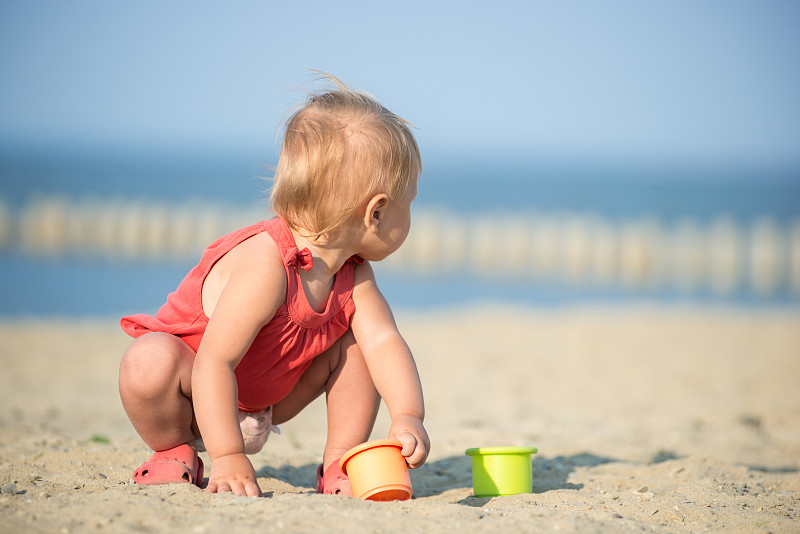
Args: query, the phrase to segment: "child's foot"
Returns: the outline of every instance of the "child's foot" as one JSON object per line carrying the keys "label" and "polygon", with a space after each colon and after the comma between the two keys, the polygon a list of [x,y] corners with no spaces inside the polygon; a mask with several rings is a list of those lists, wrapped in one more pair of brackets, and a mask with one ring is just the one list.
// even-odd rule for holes
{"label": "child's foot", "polygon": [[184,444],[167,450],[155,452],[152,457],[135,471],[133,478],[134,483],[144,485],[154,485],[176,483],[188,483],[202,486],[203,480],[203,463],[194,449],[187,444]]}
{"label": "child's foot", "polygon": [[337,460],[330,465],[323,473],[323,465],[319,466],[317,472],[317,493],[326,494],[334,494],[351,497],[353,496],[349,478],[341,470],[339,466],[339,461]]}

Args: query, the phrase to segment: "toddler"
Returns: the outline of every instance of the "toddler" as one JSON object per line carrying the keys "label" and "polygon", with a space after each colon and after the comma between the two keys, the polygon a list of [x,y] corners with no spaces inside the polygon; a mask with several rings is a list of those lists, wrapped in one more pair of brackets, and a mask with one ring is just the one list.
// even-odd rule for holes
{"label": "toddler", "polygon": [[212,461],[206,492],[231,491],[239,495],[260,496],[254,468],[246,455],[260,451],[273,425],[288,421],[324,391],[327,409],[326,447],[317,474],[317,492],[351,495],[349,482],[338,466],[339,458],[349,449],[369,439],[382,397],[392,418],[388,437],[402,442],[402,453],[411,469],[421,466],[428,456],[429,440],[423,424],[424,410],[422,390],[413,356],[397,329],[390,308],[378,288],[369,262],[382,260],[400,248],[410,230],[410,206],[416,195],[421,165],[419,150],[406,122],[383,107],[371,96],[350,89],[328,74],[332,89],[312,96],[287,121],[270,200],[276,217],[228,234],[214,242],[154,316],[134,315],[121,319],[122,330],[135,338],[121,360],[119,379],[121,402],[135,429],[155,454],[135,471],[133,479],[138,484],[191,483],[202,485],[204,464],[196,452],[204,447]]}

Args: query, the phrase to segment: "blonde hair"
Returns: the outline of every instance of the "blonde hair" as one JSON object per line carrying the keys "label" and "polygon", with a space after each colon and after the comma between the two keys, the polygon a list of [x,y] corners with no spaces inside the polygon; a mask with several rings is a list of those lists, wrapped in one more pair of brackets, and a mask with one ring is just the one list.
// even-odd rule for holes
{"label": "blonde hair", "polygon": [[318,72],[335,85],[334,89],[309,96],[305,103],[287,119],[278,163],[270,196],[272,211],[296,230],[304,229],[317,238],[339,227],[350,219],[375,194],[384,193],[392,200],[401,199],[411,181],[421,172],[421,160],[418,146],[409,128],[411,124],[386,109],[371,95],[350,89],[335,77]]}

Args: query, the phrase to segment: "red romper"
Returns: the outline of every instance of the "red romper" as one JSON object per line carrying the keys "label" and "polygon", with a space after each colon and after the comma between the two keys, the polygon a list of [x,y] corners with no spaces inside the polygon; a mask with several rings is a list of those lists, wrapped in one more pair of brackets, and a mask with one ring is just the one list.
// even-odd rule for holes
{"label": "red romper", "polygon": [[283,399],[294,387],[313,359],[327,349],[348,330],[355,307],[352,297],[355,276],[355,264],[364,261],[354,255],[336,275],[333,288],[324,312],[318,313],[310,306],[302,289],[298,268],[310,269],[310,253],[307,248],[300,252],[285,221],[277,218],[252,225],[224,236],[213,243],[205,250],[198,265],[191,270],[154,317],[142,313],[121,318],[121,328],[134,338],[153,331],[169,333],[183,339],[196,353],[209,320],[203,311],[201,293],[203,282],[215,263],[234,247],[254,235],[267,231],[279,247],[287,275],[287,290],[284,302],[270,321],[259,332],[235,371],[238,388],[238,408],[244,412],[259,412]]}

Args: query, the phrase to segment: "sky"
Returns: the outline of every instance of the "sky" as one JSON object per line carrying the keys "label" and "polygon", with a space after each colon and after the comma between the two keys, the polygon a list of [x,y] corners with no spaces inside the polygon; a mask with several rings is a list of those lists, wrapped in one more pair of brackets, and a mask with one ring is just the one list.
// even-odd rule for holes
{"label": "sky", "polygon": [[202,146],[214,150],[276,150],[276,133],[283,115],[301,101],[314,76],[307,69],[321,69],[375,95],[385,106],[413,123],[425,157],[437,153],[458,157],[478,153],[532,157],[589,154],[635,159],[684,159],[688,161],[743,161],[800,165],[800,2],[723,0],[654,2],[630,1],[402,1],[272,2],[248,0],[229,2],[143,0],[138,2],[20,0],[0,2],[0,144],[79,143],[136,147]]}

